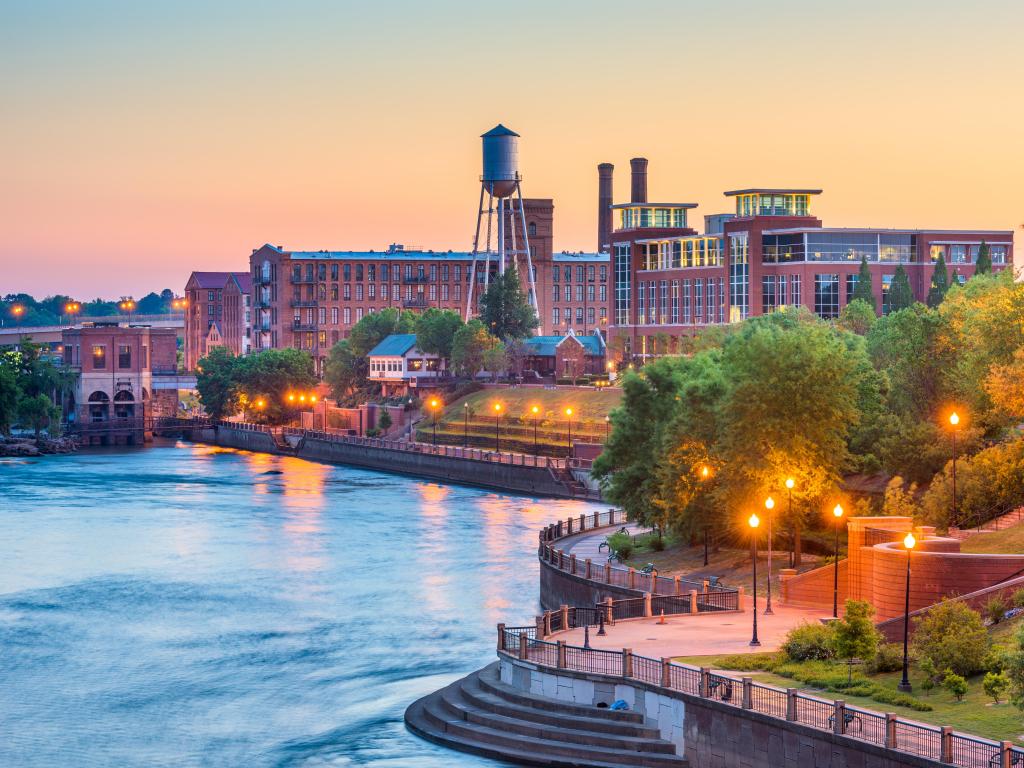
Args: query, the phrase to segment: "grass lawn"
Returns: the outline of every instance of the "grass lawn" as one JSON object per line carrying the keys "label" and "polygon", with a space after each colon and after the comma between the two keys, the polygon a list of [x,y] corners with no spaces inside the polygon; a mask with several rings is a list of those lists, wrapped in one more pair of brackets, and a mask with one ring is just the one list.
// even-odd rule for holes
{"label": "grass lawn", "polygon": [[[956,730],[993,739],[1020,741],[1024,740],[1024,714],[1005,700],[997,705],[983,692],[981,682],[983,675],[969,679],[970,688],[962,701],[957,702],[951,693],[936,687],[929,695],[920,688],[922,677],[911,668],[910,679],[914,689],[912,696],[932,707],[932,711],[923,712],[907,707],[884,703],[862,696],[851,696],[841,692],[825,691],[803,685],[791,679],[768,672],[735,672],[734,677],[749,676],[757,682],[782,688],[795,687],[806,693],[826,699],[842,699],[851,705],[879,712],[893,712],[903,717],[942,726],[951,726]],[[731,664],[735,665],[735,656],[680,656],[674,660],[693,665],[728,671]],[[895,691],[901,676],[900,672],[867,675],[857,672],[853,679],[863,678]],[[846,665],[840,662],[833,665],[838,672],[845,674]]]}
{"label": "grass lawn", "polygon": [[961,545],[961,552],[1000,554],[1018,554],[1024,551],[1024,522],[998,531],[974,534],[966,538]]}
{"label": "grass lawn", "polygon": [[552,389],[517,387],[504,389],[490,389],[478,391],[447,405],[439,423],[452,423],[453,428],[462,425],[464,403],[469,403],[472,413],[479,417],[484,415],[493,416],[494,403],[500,403],[506,418],[522,418],[532,425],[533,416],[530,409],[536,404],[540,409],[541,428],[544,421],[557,421],[559,429],[564,431],[565,409],[571,407],[573,411],[573,427],[598,427],[603,434],[605,418],[621,402],[622,390],[617,388],[585,389]]}

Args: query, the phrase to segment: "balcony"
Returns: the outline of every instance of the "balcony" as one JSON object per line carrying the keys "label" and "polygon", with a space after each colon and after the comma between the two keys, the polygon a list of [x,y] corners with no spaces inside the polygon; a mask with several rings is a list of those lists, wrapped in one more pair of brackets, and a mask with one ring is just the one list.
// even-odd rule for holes
{"label": "balcony", "polygon": [[402,280],[403,284],[425,284],[429,282],[429,277],[425,275],[411,275],[405,276]]}
{"label": "balcony", "polygon": [[266,333],[270,332],[272,328],[272,324],[269,320],[265,320],[260,322],[254,326],[257,330]]}
{"label": "balcony", "polygon": [[260,270],[254,275],[253,282],[256,285],[268,285],[272,283],[271,277],[269,273],[264,273]]}
{"label": "balcony", "polygon": [[293,321],[291,328],[295,331],[317,331],[317,323],[310,323],[299,321]]}
{"label": "balcony", "polygon": [[309,276],[297,275],[293,273],[291,276],[291,284],[313,284],[317,282],[315,276]]}
{"label": "balcony", "polygon": [[290,307],[295,308],[307,308],[316,307],[318,303],[316,299],[294,299],[290,301]]}
{"label": "balcony", "polygon": [[408,309],[425,308],[429,305],[427,300],[424,298],[417,298],[403,301],[403,307]]}

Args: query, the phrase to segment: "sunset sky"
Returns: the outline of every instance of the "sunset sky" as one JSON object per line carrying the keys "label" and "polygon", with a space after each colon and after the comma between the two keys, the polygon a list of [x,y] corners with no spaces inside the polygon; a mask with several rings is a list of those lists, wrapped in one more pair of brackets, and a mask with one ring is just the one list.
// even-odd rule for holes
{"label": "sunset sky", "polygon": [[5,2],[0,11],[0,292],[65,293],[84,299],[182,288],[191,270],[246,269],[249,251],[267,241],[296,249],[383,249],[391,242],[437,249],[470,247],[479,185],[480,134],[500,121],[519,132],[524,195],[555,198],[556,249],[595,249],[597,162],[615,163],[617,202],[628,197],[628,158],[648,156],[651,200],[699,202],[695,215],[729,210],[722,190],[748,186],[813,186],[825,189],[814,209],[827,225],[1016,229],[1024,222],[1024,50],[1021,45],[1024,5],[1020,0],[650,2],[302,2],[103,2]]}

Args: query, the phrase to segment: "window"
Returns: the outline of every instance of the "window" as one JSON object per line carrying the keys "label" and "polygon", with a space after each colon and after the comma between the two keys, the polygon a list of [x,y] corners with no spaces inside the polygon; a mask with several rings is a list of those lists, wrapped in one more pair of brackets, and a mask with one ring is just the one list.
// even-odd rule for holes
{"label": "window", "polygon": [[326,300],[327,294],[327,289],[325,284],[320,284],[318,287],[318,297],[320,301]]}
{"label": "window", "polygon": [[703,280],[698,278],[694,282],[694,319],[695,323],[703,323]]}
{"label": "window", "polygon": [[656,282],[652,280],[648,285],[648,321],[652,324],[656,323],[657,308],[656,305]]}
{"label": "window", "polygon": [[361,307],[357,307],[356,310],[356,318],[357,322],[363,318],[364,314],[364,309]]}
{"label": "window", "polygon": [[318,331],[318,344],[321,346],[326,346],[327,342],[327,331]]}
{"label": "window", "polygon": [[572,317],[571,308],[565,307],[563,310],[563,318],[565,325],[570,325]]}
{"label": "window", "polygon": [[571,266],[564,266],[564,282],[571,282],[571,274],[572,276]]}
{"label": "window", "polygon": [[558,326],[560,315],[558,307],[552,307],[552,323],[554,326]]}
{"label": "window", "polygon": [[363,300],[364,292],[364,287],[362,283],[357,283],[355,286],[355,300],[359,301]]}
{"label": "window", "polygon": [[[461,265],[455,265],[453,271],[453,280],[457,282],[461,280]],[[467,280],[468,278],[468,269],[467,271]]]}
{"label": "window", "polygon": [[762,275],[762,314],[767,314],[774,310],[779,304],[776,289],[776,281],[774,275]]}
{"label": "window", "polygon": [[527,227],[528,237],[535,237],[537,234],[537,226],[535,222],[529,222]]}
{"label": "window", "polygon": [[454,300],[457,301],[461,300],[461,283],[457,282],[454,285]]}
{"label": "window", "polygon": [[967,262],[967,246],[963,244],[955,244],[950,246],[950,263],[962,264]]}
{"label": "window", "polygon": [[591,302],[595,300],[596,293],[595,292],[595,285],[589,283],[586,287],[587,296],[587,300]]}
{"label": "window", "polygon": [[560,271],[557,266],[552,269],[552,282],[556,283],[560,282]]}
{"label": "window", "polygon": [[595,321],[595,311],[593,307],[587,307],[587,323],[592,325]]}
{"label": "window", "polygon": [[777,297],[779,306],[785,306],[787,303],[787,278],[784,274],[783,275],[778,276],[778,293]]}
{"label": "window", "polygon": [[343,312],[343,321],[345,325],[351,324],[351,307],[344,307]]}
{"label": "window", "polygon": [[318,322],[322,325],[326,324],[327,316],[327,311],[326,307],[320,307],[318,310]]}
{"label": "window", "polygon": [[709,278],[707,281],[707,322],[714,323],[716,319],[717,298],[716,285],[715,279]]}
{"label": "window", "polygon": [[351,264],[347,263],[343,265],[343,279],[347,282],[351,280]]}
{"label": "window", "polygon": [[437,288],[436,284],[429,284],[429,295],[430,301],[437,301]]}
{"label": "window", "polygon": [[599,279],[602,281],[606,281],[608,272],[608,265],[601,265],[599,269]]}
{"label": "window", "polygon": [[351,284],[345,283],[343,289],[343,296],[344,300],[351,300],[352,297]]}
{"label": "window", "polygon": [[637,319],[638,323],[644,323],[646,318],[646,281],[638,281],[637,288],[637,300],[638,314]]}
{"label": "window", "polygon": [[445,283],[441,285],[441,301],[449,301],[449,284]]}
{"label": "window", "polygon": [[576,323],[582,323],[584,315],[582,307],[576,307]]}
{"label": "window", "polygon": [[691,324],[691,279],[684,279],[682,283],[683,297],[683,324]]}
{"label": "window", "polygon": [[436,282],[438,277],[438,266],[435,264],[430,264],[430,280]]}
{"label": "window", "polygon": [[371,264],[367,266],[367,279],[370,283],[376,281],[376,264]]}
{"label": "window", "polygon": [[572,289],[571,285],[566,284],[564,287],[564,302],[572,302]]}
{"label": "window", "polygon": [[820,318],[827,319],[838,317],[839,312],[839,274],[815,274],[815,300],[814,311]]}
{"label": "window", "polygon": [[581,284],[584,280],[584,270],[583,266],[576,266],[576,281]]}
{"label": "window", "polygon": [[894,275],[882,275],[882,310],[883,314],[888,314],[890,311],[890,295],[891,285]]}
{"label": "window", "polygon": [[671,280],[671,290],[670,294],[671,298],[670,323],[674,325],[679,323],[679,280]]}
{"label": "window", "polygon": [[859,279],[859,274],[848,274],[845,276],[846,294],[846,301],[847,305],[851,301]]}
{"label": "window", "polygon": [[367,286],[367,295],[370,300],[376,299],[376,284],[371,282]]}
{"label": "window", "polygon": [[331,300],[337,301],[339,297],[339,289],[337,284],[331,285]]}
{"label": "window", "polygon": [[106,369],[106,352],[105,345],[92,345],[92,351],[93,369]]}
{"label": "window", "polygon": [[575,287],[576,302],[582,302],[584,299],[584,286],[581,284],[577,284]]}
{"label": "window", "polygon": [[594,265],[587,265],[587,280],[592,282],[595,278],[595,269]]}
{"label": "window", "polygon": [[993,264],[1007,264],[1007,245],[992,245],[990,248],[990,257]]}
{"label": "window", "polygon": [[317,265],[317,273],[318,279],[322,281],[326,280],[327,272],[326,264],[321,263]]}
{"label": "window", "polygon": [[357,264],[355,270],[355,278],[357,282],[363,281],[364,277],[364,266],[361,264]]}
{"label": "window", "polygon": [[739,319],[747,318],[749,311],[749,272],[748,249],[748,237],[747,233],[729,235],[729,304],[738,311]]}
{"label": "window", "polygon": [[132,365],[131,354],[131,349],[130,345],[122,344],[118,346],[118,369],[130,369]]}
{"label": "window", "polygon": [[339,307],[331,307],[331,322],[333,325],[337,325],[339,321]]}
{"label": "window", "polygon": [[607,323],[607,307],[600,307],[600,316],[602,323]]}
{"label": "window", "polygon": [[382,264],[380,267],[380,282],[388,282],[390,278],[389,275],[389,264]]}
{"label": "window", "polygon": [[798,306],[802,304],[801,287],[801,275],[792,275],[790,281],[790,301],[792,306]]}
{"label": "window", "polygon": [[613,264],[615,281],[614,286],[614,320],[617,325],[626,325],[630,322],[631,302],[631,283],[632,275],[630,267],[630,256],[631,248],[629,244],[623,244],[619,243],[614,246]]}

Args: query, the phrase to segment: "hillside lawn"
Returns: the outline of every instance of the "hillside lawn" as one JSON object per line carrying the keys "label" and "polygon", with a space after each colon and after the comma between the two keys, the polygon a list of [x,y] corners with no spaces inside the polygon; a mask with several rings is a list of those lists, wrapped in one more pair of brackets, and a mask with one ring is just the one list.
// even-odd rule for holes
{"label": "hillside lawn", "polygon": [[1024,553],[1024,523],[1020,523],[999,531],[975,534],[968,537],[961,543],[961,551],[972,553],[1005,554],[1017,554]]}
{"label": "hillside lawn", "polygon": [[566,417],[565,410],[571,407],[573,411],[572,420],[574,431],[578,426],[592,432],[596,427],[603,433],[605,426],[605,417],[621,403],[622,390],[614,387],[601,388],[551,389],[536,387],[514,387],[503,389],[486,389],[472,393],[466,397],[446,405],[445,410],[439,421],[439,426],[450,423],[462,427],[464,403],[469,403],[472,418],[489,418],[493,424],[494,404],[500,402],[505,419],[520,418],[532,426],[533,415],[530,409],[535,405],[540,408],[539,418],[541,429],[545,422],[557,421],[560,429],[564,430]]}

